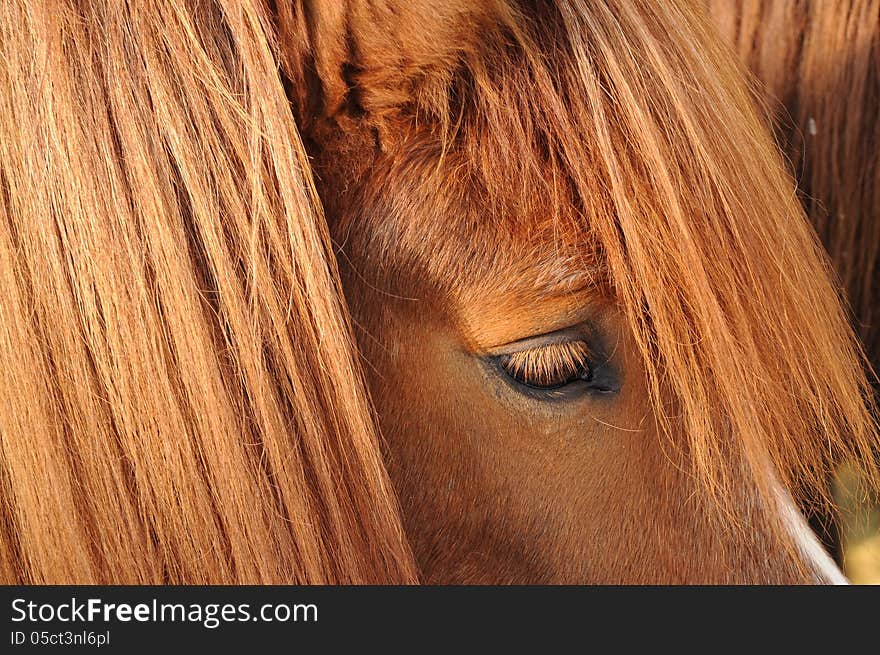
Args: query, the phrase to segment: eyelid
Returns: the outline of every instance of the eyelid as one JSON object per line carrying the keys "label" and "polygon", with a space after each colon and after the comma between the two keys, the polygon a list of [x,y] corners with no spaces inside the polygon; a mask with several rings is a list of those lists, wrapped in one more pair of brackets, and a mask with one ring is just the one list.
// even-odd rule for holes
{"label": "eyelid", "polygon": [[[621,381],[617,368],[613,366],[601,332],[590,322],[583,322],[569,327],[526,338],[484,351],[483,358],[492,364],[503,377],[517,384],[516,389],[542,401],[551,398],[571,398],[575,390],[604,395],[619,392],[621,388]],[[567,345],[580,344],[573,349],[584,348],[579,355],[568,352],[569,364],[580,357],[589,375],[589,379],[582,378],[587,385],[564,384],[557,387],[532,385],[517,379],[503,361],[514,355],[521,354],[524,361],[528,362],[531,357],[541,358],[540,351],[554,345]],[[528,351],[539,351],[532,354]]]}
{"label": "eyelid", "polygon": [[490,357],[499,357],[505,355],[511,355],[526,351],[539,349],[554,344],[577,342],[589,343],[588,332],[583,326],[574,326],[568,328],[534,336],[487,350],[486,355]]}

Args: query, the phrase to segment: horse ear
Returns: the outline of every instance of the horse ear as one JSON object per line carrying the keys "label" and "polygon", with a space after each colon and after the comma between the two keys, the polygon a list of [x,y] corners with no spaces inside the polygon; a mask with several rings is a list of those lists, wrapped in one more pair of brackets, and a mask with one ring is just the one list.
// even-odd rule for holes
{"label": "horse ear", "polygon": [[308,134],[312,125],[321,118],[336,115],[344,105],[349,94],[349,85],[345,78],[347,63],[350,59],[346,20],[346,3],[327,1],[295,0],[291,2],[279,2],[277,9],[278,32],[283,70],[289,83],[288,91],[301,130]]}
{"label": "horse ear", "polygon": [[422,107],[446,96],[449,83],[468,53],[481,50],[481,39],[487,38],[492,27],[507,22],[503,3],[450,0],[438,7],[435,3],[418,0],[386,0],[382,2],[322,0],[296,0],[279,3],[277,10],[278,31],[284,70],[290,84],[289,90],[300,127],[307,135],[316,122],[348,116],[367,120],[380,129],[382,122],[406,109]]}

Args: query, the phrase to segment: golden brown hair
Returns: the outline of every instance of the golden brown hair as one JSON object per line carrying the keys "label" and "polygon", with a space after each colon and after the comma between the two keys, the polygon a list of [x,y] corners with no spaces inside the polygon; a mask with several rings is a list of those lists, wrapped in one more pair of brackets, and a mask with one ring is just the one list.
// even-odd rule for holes
{"label": "golden brown hair", "polygon": [[774,131],[798,184],[807,213],[827,249],[853,309],[855,325],[875,370],[880,362],[880,163],[880,3],[876,0],[707,0],[708,11],[722,36],[760,82],[762,96],[771,114]]}
{"label": "golden brown hair", "polygon": [[[0,321],[2,468],[1,558],[4,581],[55,582],[412,581],[414,574],[358,372],[316,188],[277,67],[282,60],[299,126],[326,169],[343,147],[349,177],[358,213],[346,218],[379,243],[395,213],[391,190],[403,183],[429,188],[424,223],[403,226],[404,242],[387,244],[390,266],[427,265],[454,288],[460,252],[419,251],[443,230],[466,229],[476,244],[529,227],[515,217],[542,214],[582,246],[631,326],[645,364],[656,417],[668,435],[684,434],[693,469],[719,507],[736,517],[735,490],[746,481],[770,497],[768,462],[783,482],[822,489],[830,463],[847,456],[875,474],[869,448],[877,441],[859,357],[821,250],[795,199],[794,188],[730,58],[699,13],[686,3],[621,0],[564,3],[448,2],[434,14],[429,3],[279,3],[277,20],[284,56],[274,46],[275,27],[258,3],[173,1],[115,3],[67,1],[51,4],[9,2],[0,15],[2,114],[0,125]],[[370,140],[335,149],[329,133],[355,124],[368,126]],[[451,225],[464,194],[485,199],[481,215]],[[382,151],[402,154],[382,170],[368,166]],[[327,205],[334,201],[329,170],[323,183]]]}
{"label": "golden brown hair", "polygon": [[410,582],[415,578],[357,367],[324,222],[304,151],[279,78],[273,33],[258,2],[70,2],[8,2],[0,12],[0,103],[0,286],[0,433],[2,437],[0,576],[5,583]]}

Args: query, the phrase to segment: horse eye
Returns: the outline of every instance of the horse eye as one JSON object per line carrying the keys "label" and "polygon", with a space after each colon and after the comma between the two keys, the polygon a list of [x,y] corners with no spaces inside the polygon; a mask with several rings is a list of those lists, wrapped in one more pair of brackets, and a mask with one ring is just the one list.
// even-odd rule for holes
{"label": "horse eye", "polygon": [[505,373],[515,381],[530,388],[541,390],[551,390],[558,389],[579,381],[591,381],[593,374],[590,351],[585,341],[568,341],[538,346],[499,356],[498,361]]}

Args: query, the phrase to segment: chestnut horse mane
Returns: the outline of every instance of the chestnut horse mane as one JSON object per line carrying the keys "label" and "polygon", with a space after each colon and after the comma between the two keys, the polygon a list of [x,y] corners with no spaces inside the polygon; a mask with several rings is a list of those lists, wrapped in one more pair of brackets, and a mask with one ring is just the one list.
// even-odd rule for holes
{"label": "chestnut horse mane", "polygon": [[268,22],[258,3],[108,2],[6,3],[0,33],[3,118],[0,168],[3,185],[0,249],[2,352],[2,579],[6,582],[186,583],[231,582],[412,582],[415,575],[356,362],[328,236],[300,138],[287,103]]}
{"label": "chestnut horse mane", "polygon": [[830,278],[828,265],[734,63],[700,13],[677,1],[515,2],[382,3],[316,6],[278,2],[273,16],[258,2],[21,2],[0,10],[0,103],[0,361],[0,567],[3,582],[414,582],[417,576],[380,451],[380,442],[361,375],[324,216],[301,138],[318,139],[322,121],[346,112],[372,124],[383,148],[420,140],[435,146],[438,195],[483,191],[487,220],[473,229],[520,229],[512,210],[546,212],[560,228],[578,234],[636,335],[658,421],[670,440],[686,450],[709,499],[735,519],[734,491],[746,478],[770,498],[769,463],[797,497],[823,497],[828,472],[842,459],[853,460],[877,486],[871,401],[859,351]]}
{"label": "chestnut horse mane", "polygon": [[880,0],[848,0],[842,3],[817,0],[707,0],[708,12],[723,36],[762,83],[762,91],[777,138],[798,181],[808,215],[830,255],[853,310],[856,326],[873,367],[880,365],[880,310],[877,300],[880,289],[880,79]]}

